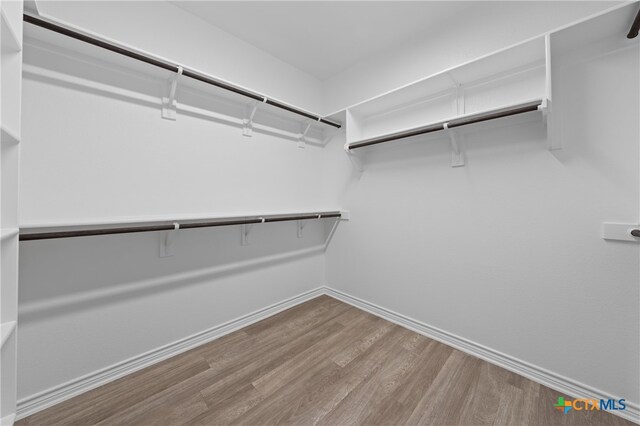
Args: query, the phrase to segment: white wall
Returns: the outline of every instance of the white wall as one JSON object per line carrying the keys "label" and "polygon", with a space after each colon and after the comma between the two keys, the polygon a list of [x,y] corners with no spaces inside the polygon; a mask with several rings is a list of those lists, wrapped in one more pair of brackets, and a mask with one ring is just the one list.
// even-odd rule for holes
{"label": "white wall", "polygon": [[297,238],[295,222],[254,226],[250,235],[251,245],[241,246],[239,230],[235,227],[181,231],[175,244],[175,256],[158,258],[159,236],[155,233],[26,242],[21,243],[19,333],[19,398],[25,398],[216,326],[318,287],[324,283],[324,227],[318,222],[307,224],[303,240]]}
{"label": "white wall", "polygon": [[[162,97],[165,82],[64,51],[46,52],[27,41],[23,93],[24,109],[21,180],[21,223],[78,223],[109,218],[202,216],[320,211],[337,208],[336,197],[322,185],[324,151],[313,144],[299,150],[294,141],[256,132],[251,138],[243,137],[240,128],[178,111],[178,121],[161,120],[159,103],[143,101]],[[295,222],[255,225],[250,232],[250,245],[240,246],[240,227],[180,231],[173,257],[159,258],[159,234],[152,233],[28,242],[21,243],[20,269],[19,398],[25,398],[323,285],[325,281],[324,253],[326,230],[324,221],[313,221],[304,228],[304,238],[297,238]],[[109,35],[222,76],[233,71],[234,79],[291,101],[317,99],[315,82],[296,75],[297,71],[262,54],[258,59],[250,51],[243,55],[233,50],[241,44],[220,34],[170,5],[114,3],[116,10],[127,8],[133,13],[153,12],[133,34]],[[118,31],[128,25],[113,26],[114,20],[134,19],[99,4],[74,3],[63,15],[99,32]],[[224,54],[238,58],[234,66],[223,70],[221,56],[201,54],[218,43],[225,48]],[[186,93],[180,85],[177,99],[202,102],[195,92]],[[181,31],[169,24],[169,14],[173,24],[179,16],[185,20]],[[252,60],[262,60],[261,68],[246,72]],[[182,52],[179,47],[191,44],[194,50]],[[95,14],[92,21],[86,13],[88,6]],[[117,88],[131,89],[124,96]]]}
{"label": "white wall", "polygon": [[253,46],[165,1],[38,1],[39,12],[90,30],[101,35],[201,71],[308,110],[318,112],[322,104],[322,85],[319,80]]}
{"label": "white wall", "polygon": [[[638,399],[638,246],[601,240],[601,221],[638,221],[638,102],[629,95],[638,92],[638,52],[621,51],[603,58],[584,59],[584,65],[564,69],[562,80],[569,114],[565,119],[565,150],[552,154],[547,151],[543,129],[538,121],[503,127],[476,127],[467,137],[467,167],[450,169],[447,141],[436,136],[429,143],[405,142],[371,149],[362,177],[355,175],[337,137],[324,149],[311,146],[301,151],[291,141],[258,133],[251,139],[241,137],[239,128],[179,113],[177,122],[160,120],[158,107],[25,72],[20,215],[23,223],[68,222],[105,217],[335,209],[351,209],[353,220],[340,224],[324,260],[323,247],[326,231],[321,224],[309,225],[303,239],[297,240],[293,223],[255,227],[251,246],[240,247],[237,228],[181,232],[174,258],[157,258],[158,235],[148,234],[22,243],[20,265],[19,398],[25,397],[324,284],[637,403]],[[240,55],[236,49],[252,49],[172,6],[135,3],[61,5],[51,14],[307,108],[317,109],[321,84],[263,53]],[[526,2],[524,18],[505,3],[504,16],[521,16],[511,22],[500,15],[484,26],[467,21],[467,30],[452,29],[441,37],[372,59],[325,83],[324,110],[332,110],[546,30],[603,7],[602,2],[569,6],[546,2],[552,13]],[[157,32],[130,31],[143,16],[145,25],[157,25]],[[178,16],[192,31],[166,32]],[[203,53],[218,39],[217,52],[236,63]],[[33,48],[25,47],[26,64],[36,64]],[[181,50],[192,34],[198,35],[191,51]],[[56,70],[66,65],[41,56]],[[116,78],[94,69],[97,80]],[[136,86],[125,75],[119,83]]]}
{"label": "white wall", "polygon": [[352,220],[339,228],[327,252],[328,284],[334,288],[484,346],[637,404],[639,400],[640,337],[639,248],[636,244],[601,239],[601,222],[637,223],[639,198],[639,53],[636,45],[624,49],[624,33],[616,42],[554,55],[554,97],[564,133],[564,150],[551,153],[546,148],[546,134],[540,121],[466,127],[466,167],[451,169],[448,140],[436,135],[370,148],[364,158],[364,173],[358,177],[341,151],[339,140],[328,148],[335,154],[335,184],[340,185],[342,207],[351,211]]}
{"label": "white wall", "polygon": [[[253,137],[243,137],[239,127],[188,113],[181,106],[189,105],[241,118],[244,105],[226,101],[213,104],[206,85],[196,85],[186,78],[180,81],[177,92],[179,120],[175,121],[160,119],[160,98],[168,94],[166,83],[170,73],[156,73],[156,68],[127,59],[112,65],[120,56],[77,41],[59,48],[45,43],[54,37],[67,42],[67,38],[44,31],[42,38],[34,32],[28,32],[25,53],[25,109],[21,211],[21,224],[48,223],[75,223],[91,219],[137,216],[166,216],[259,213],[317,210],[335,206],[332,195],[322,191],[323,167],[317,159],[323,150],[310,144],[307,149],[297,149],[295,140],[269,136],[255,131]],[[199,59],[195,66],[224,78],[223,65],[244,84],[241,61],[255,56],[248,45],[241,52],[238,40],[220,39],[216,29],[170,4],[155,2],[44,2],[44,12],[53,5],[57,16],[95,31],[189,64]],[[247,74],[252,87],[271,88],[286,98],[293,94],[313,101],[317,88],[314,81],[302,81],[293,74],[302,73],[272,58],[263,58],[262,66]],[[173,23],[173,52],[158,34],[169,26],[169,17]],[[122,19],[131,19],[130,25],[111,25],[120,14]],[[204,55],[206,45],[217,51],[216,55]],[[131,29],[131,34],[115,34],[122,29]],[[238,58],[233,66],[228,66],[231,57]],[[192,50],[179,50],[179,46],[192,46]],[[282,128],[291,130],[291,123],[284,123]],[[265,108],[261,108],[255,117],[260,118]]]}
{"label": "white wall", "polygon": [[482,9],[473,8],[456,16],[454,24],[436,26],[432,32],[421,38],[373,56],[328,79],[323,82],[324,100],[324,114],[330,114],[354,104],[464,62],[472,60],[497,50],[562,26],[614,6],[621,2],[607,1],[490,1],[482,3]]}

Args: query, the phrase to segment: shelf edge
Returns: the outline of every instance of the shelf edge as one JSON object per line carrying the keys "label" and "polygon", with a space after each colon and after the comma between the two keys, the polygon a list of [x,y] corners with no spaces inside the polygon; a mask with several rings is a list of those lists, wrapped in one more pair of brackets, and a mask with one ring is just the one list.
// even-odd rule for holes
{"label": "shelf edge", "polygon": [[[502,107],[455,116],[448,119],[413,127],[352,142],[347,145],[348,149],[356,149],[389,141],[414,136],[410,133],[427,130],[422,133],[444,130],[444,123],[448,124],[452,128],[468,124],[466,123],[459,124],[455,122],[468,120],[478,116],[489,115],[503,111],[520,108],[528,106],[540,105],[543,99],[539,99],[530,100]],[[475,124],[472,122],[469,124]]]}

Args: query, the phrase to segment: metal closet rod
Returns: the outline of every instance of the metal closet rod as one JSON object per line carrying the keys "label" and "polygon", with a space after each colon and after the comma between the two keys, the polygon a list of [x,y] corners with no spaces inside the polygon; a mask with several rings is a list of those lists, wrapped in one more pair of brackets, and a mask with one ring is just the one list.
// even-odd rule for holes
{"label": "metal closet rod", "polygon": [[[113,44],[48,21],[28,14],[23,14],[23,20],[26,22],[99,47],[145,63],[177,73],[180,70],[178,66]],[[332,121],[281,102],[270,99],[263,95],[240,88],[229,84],[206,75],[201,74],[183,67],[182,75],[238,94],[273,106],[336,128],[341,128],[341,124]]]}
{"label": "metal closet rod", "polygon": [[540,99],[535,101],[526,103],[507,108],[491,111],[484,113],[437,123],[409,130],[369,139],[354,143],[348,146],[349,149],[355,149],[410,137],[429,133],[476,123],[538,110],[539,106],[543,104]]}
{"label": "metal closet rod", "polygon": [[156,225],[147,225],[107,228],[82,229],[65,231],[57,231],[20,234],[19,240],[24,241],[91,236],[147,232],[166,231],[178,229],[188,229],[210,227],[227,226],[288,221],[306,220],[332,218],[341,218],[341,212],[321,212],[321,213],[297,215],[289,215],[255,216],[238,218],[234,218],[227,220],[216,220],[190,221],[183,223],[179,223],[179,221]]}
{"label": "metal closet rod", "polygon": [[632,39],[638,36],[640,29],[640,9],[639,9],[636,16],[634,21],[627,36],[628,39]]}

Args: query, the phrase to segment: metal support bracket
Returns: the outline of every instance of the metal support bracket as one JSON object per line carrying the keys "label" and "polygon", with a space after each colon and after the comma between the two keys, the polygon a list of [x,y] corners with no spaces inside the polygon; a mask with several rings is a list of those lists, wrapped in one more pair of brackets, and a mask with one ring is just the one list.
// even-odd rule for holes
{"label": "metal support bracket", "polygon": [[245,116],[242,121],[242,134],[247,137],[251,137],[253,133],[253,120],[257,110],[258,106],[258,101],[254,101],[246,106]]}
{"label": "metal support bracket", "polygon": [[169,96],[162,99],[162,118],[175,121],[177,116],[177,105],[176,96],[178,79],[182,75],[183,71],[183,67],[178,66],[178,70],[176,74],[169,79],[169,83],[170,87],[169,92]]}
{"label": "metal support bracket", "polygon": [[[241,227],[241,245],[248,245],[249,243],[249,234],[254,224],[242,224]],[[265,223],[265,218],[261,217],[261,223]]]}
{"label": "metal support bracket", "polygon": [[312,120],[308,120],[306,124],[303,124],[301,129],[301,133],[298,134],[298,138],[297,147],[300,148],[304,149],[306,146],[306,136],[310,129],[312,124]]}
{"label": "metal support bracket", "polygon": [[458,135],[456,135],[456,132],[448,127],[448,123],[444,123],[443,127],[450,139],[451,151],[451,167],[460,167],[465,165],[464,153],[462,151],[459,143],[458,142]]}
{"label": "metal support bracket", "polygon": [[180,223],[174,222],[174,230],[167,231],[161,232],[160,236],[159,257],[169,257],[174,255],[174,247],[173,245],[177,236],[177,232],[180,228]]}

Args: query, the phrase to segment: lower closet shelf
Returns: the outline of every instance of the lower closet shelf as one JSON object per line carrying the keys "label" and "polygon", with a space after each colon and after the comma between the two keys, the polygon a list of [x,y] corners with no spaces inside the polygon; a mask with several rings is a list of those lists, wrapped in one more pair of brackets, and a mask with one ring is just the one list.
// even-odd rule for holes
{"label": "lower closet shelf", "polygon": [[48,226],[35,226],[21,227],[20,241],[66,238],[75,237],[150,232],[225,226],[247,225],[276,222],[326,219],[330,218],[337,219],[348,219],[348,213],[343,211],[322,211],[322,212],[256,215],[206,218],[196,218],[155,221],[140,221],[134,222],[130,221],[112,222],[101,224],[73,225],[61,226],[54,225]]}

